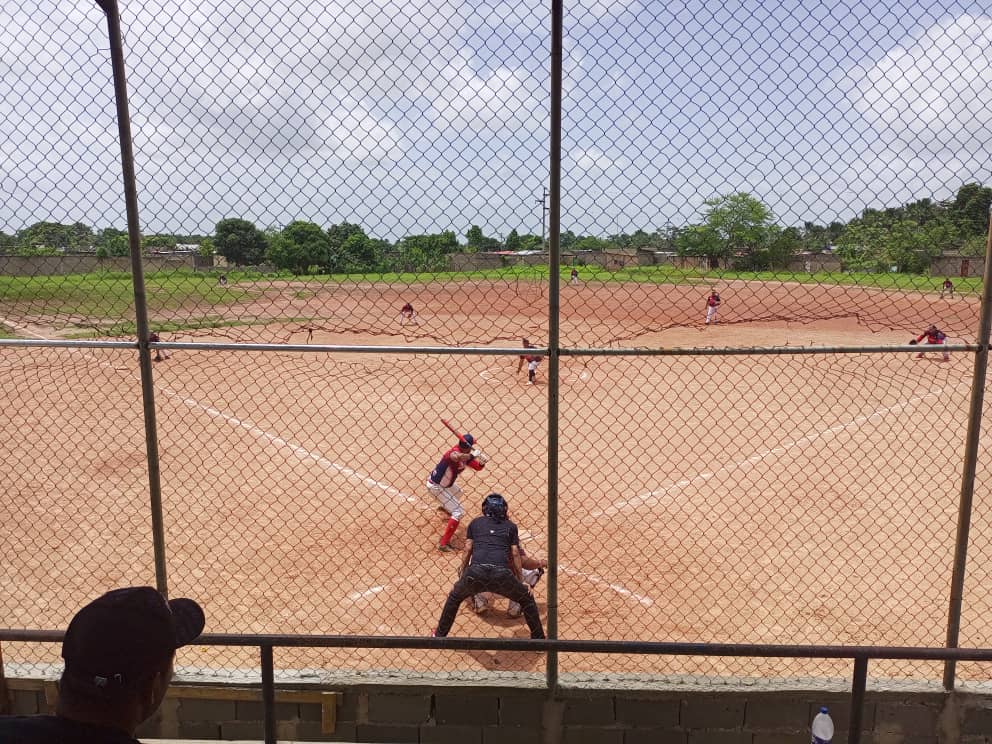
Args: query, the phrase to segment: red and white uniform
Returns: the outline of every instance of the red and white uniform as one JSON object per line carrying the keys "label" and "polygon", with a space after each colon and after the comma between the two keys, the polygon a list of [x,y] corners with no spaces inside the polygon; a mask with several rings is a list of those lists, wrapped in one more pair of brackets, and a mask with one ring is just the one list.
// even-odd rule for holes
{"label": "red and white uniform", "polygon": [[[947,335],[935,327],[931,326],[916,338],[918,342],[926,338],[926,345],[946,345]],[[949,361],[949,353],[946,349],[942,349],[942,357],[944,361]],[[925,351],[920,351],[915,358],[924,358]]]}
{"label": "red and white uniform", "polygon": [[721,302],[720,295],[714,292],[708,297],[706,305],[707,306],[705,324],[716,323],[717,310]]}
{"label": "red and white uniform", "polygon": [[[445,452],[440,461],[431,472],[427,481],[427,487],[432,496],[436,497],[444,508],[454,520],[460,520],[465,511],[460,499],[463,491],[455,484],[459,474],[467,468],[479,471],[485,466],[473,457],[469,457],[465,462],[460,457],[468,453],[461,453],[457,445]],[[452,455],[459,455],[453,459]]]}
{"label": "red and white uniform", "polygon": [[401,325],[406,323],[408,321],[415,324],[419,324],[416,318],[417,315],[411,303],[407,302],[402,307],[400,313]]}

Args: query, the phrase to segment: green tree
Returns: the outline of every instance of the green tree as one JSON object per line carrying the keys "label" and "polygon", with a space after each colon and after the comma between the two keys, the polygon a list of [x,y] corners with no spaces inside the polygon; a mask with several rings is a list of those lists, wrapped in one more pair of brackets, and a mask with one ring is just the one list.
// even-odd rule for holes
{"label": "green tree", "polygon": [[458,246],[455,234],[449,231],[439,234],[406,236],[400,240],[397,246],[399,251],[399,260],[404,271],[435,272],[444,270],[448,267],[447,254],[456,251]]}
{"label": "green tree", "polygon": [[573,250],[576,242],[577,242],[578,238],[575,233],[570,230],[565,231],[560,233],[559,240],[560,250]]}
{"label": "green tree", "polygon": [[213,239],[216,251],[230,263],[236,265],[256,265],[261,263],[266,254],[268,247],[268,241],[265,235],[257,229],[253,223],[243,219],[229,218],[219,221],[216,225]]}
{"label": "green tree", "polygon": [[73,226],[49,222],[37,222],[17,232],[18,242],[22,248],[45,248],[65,251],[75,244],[78,236]]}
{"label": "green tree", "polygon": [[487,251],[498,250],[499,246],[499,242],[497,239],[485,236],[480,226],[472,225],[465,235],[467,242],[465,252],[469,253]]}
{"label": "green tree", "polygon": [[147,253],[159,251],[173,251],[177,244],[175,236],[171,235],[157,234],[147,236],[143,236],[141,243],[143,252]]}
{"label": "green tree", "polygon": [[520,250],[525,250],[529,251],[534,250],[543,250],[542,240],[539,235],[527,234],[520,236]]}
{"label": "green tree", "polygon": [[97,231],[94,241],[98,257],[121,257],[129,255],[129,241],[127,231],[109,227]]}
{"label": "green tree", "polygon": [[572,250],[577,251],[587,251],[602,252],[608,249],[611,245],[609,241],[604,239],[593,236],[584,236],[577,239],[572,246]]}
{"label": "green tree", "polygon": [[950,209],[953,219],[965,237],[987,234],[989,207],[992,202],[992,188],[984,187],[976,183],[970,183],[960,187]]}
{"label": "green tree", "polygon": [[508,251],[514,251],[514,252],[522,250],[521,239],[516,229],[513,229],[508,235],[504,244],[504,249]]}
{"label": "green tree", "polygon": [[725,255],[726,248],[725,243],[720,234],[708,225],[691,225],[679,231],[674,240],[673,246],[677,254],[681,256],[707,256],[710,268],[718,268],[720,258]]}
{"label": "green tree", "polygon": [[776,225],[771,225],[769,230],[764,247],[752,253],[752,267],[756,270],[783,269],[787,267],[791,257],[795,255],[802,249],[802,234],[798,228],[792,227],[781,229]]}
{"label": "green tree", "polygon": [[718,257],[725,258],[735,257],[738,264],[749,268],[753,262],[753,254],[766,249],[772,223],[772,213],[761,201],[746,193],[739,192],[729,195],[711,199],[704,202],[707,209],[704,214],[706,226],[719,236],[722,244]]}
{"label": "green tree", "polygon": [[309,274],[314,269],[320,269],[327,266],[329,261],[329,237],[317,224],[301,221],[294,221],[288,225],[269,243],[267,257],[277,268],[288,270],[297,275]]}
{"label": "green tree", "polygon": [[837,253],[846,269],[858,271],[881,271],[885,263],[887,231],[885,227],[872,221],[866,225],[860,218],[848,224],[844,232],[837,240]]}
{"label": "green tree", "polygon": [[385,257],[389,251],[391,245],[386,241],[370,238],[362,232],[353,234],[345,240],[340,250],[341,271],[348,273],[369,273],[383,270],[385,266]]}
{"label": "green tree", "polygon": [[[362,227],[358,225],[343,222],[337,225],[333,225],[327,229],[329,250],[328,264],[325,268],[330,273],[341,271],[346,272],[362,271],[364,267],[349,260],[344,251],[344,246],[347,241],[354,236],[360,236],[364,241],[368,239]],[[353,242],[353,248],[357,248],[359,244]]]}
{"label": "green tree", "polygon": [[213,239],[206,237],[198,239],[199,247],[197,252],[200,257],[207,258],[214,256],[216,251]]}

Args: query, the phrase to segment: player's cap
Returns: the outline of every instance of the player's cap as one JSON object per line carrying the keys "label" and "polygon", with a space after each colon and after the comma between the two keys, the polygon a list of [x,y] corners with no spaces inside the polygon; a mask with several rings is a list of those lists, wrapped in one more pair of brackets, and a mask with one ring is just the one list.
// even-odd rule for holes
{"label": "player's cap", "polygon": [[66,664],[65,672],[80,681],[108,691],[124,688],[131,688],[162,669],[177,649],[195,640],[203,631],[205,618],[202,608],[193,599],[181,598],[168,600],[154,588],[145,586],[123,588],[106,593],[78,611],[67,628],[62,647],[62,655]]}

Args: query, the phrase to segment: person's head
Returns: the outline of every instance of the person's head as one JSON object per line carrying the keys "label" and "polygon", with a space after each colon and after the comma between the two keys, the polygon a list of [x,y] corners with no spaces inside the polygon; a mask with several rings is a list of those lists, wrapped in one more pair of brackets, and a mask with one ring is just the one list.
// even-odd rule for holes
{"label": "person's head", "polygon": [[927,330],[930,331],[935,331],[937,330],[937,326],[934,324],[930,324]]}
{"label": "person's head", "polygon": [[458,448],[461,452],[466,453],[470,452],[475,443],[474,437],[470,434],[466,432],[459,441]]}
{"label": "person's head", "polygon": [[524,337],[524,338],[520,339],[522,340],[522,346],[525,348],[531,348],[531,344],[529,340],[529,339]]}
{"label": "person's head", "polygon": [[201,634],[205,623],[204,612],[194,600],[182,598],[167,600],[153,587],[129,587],[108,592],[80,609],[72,619],[65,633],[62,650],[65,667],[60,682],[59,716],[102,724],[131,733],[159,707],[171,680],[175,650],[193,641]]}
{"label": "person's head", "polygon": [[482,505],[482,513],[488,517],[499,520],[505,520],[508,516],[509,507],[507,502],[501,494],[497,493],[490,493],[484,499]]}

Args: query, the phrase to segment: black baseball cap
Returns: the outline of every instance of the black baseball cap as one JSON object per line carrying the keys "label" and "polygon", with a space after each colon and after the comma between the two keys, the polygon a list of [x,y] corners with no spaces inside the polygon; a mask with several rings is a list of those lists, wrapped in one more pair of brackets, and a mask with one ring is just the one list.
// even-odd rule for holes
{"label": "black baseball cap", "polygon": [[62,652],[67,674],[100,688],[124,687],[143,680],[162,668],[176,650],[196,639],[203,631],[205,618],[202,608],[193,599],[181,598],[168,600],[153,587],[125,587],[108,592],[80,609],[70,622],[63,639]]}

